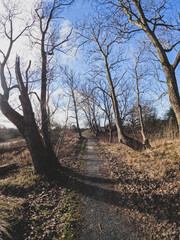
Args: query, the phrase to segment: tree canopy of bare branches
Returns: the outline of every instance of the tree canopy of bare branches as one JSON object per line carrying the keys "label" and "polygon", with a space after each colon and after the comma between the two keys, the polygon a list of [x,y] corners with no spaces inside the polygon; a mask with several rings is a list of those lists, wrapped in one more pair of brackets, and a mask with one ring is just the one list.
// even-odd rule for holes
{"label": "tree canopy of bare branches", "polygon": [[[15,30],[16,19],[23,21],[19,16],[20,13],[17,13],[18,5],[14,7],[8,2],[5,6],[7,13],[7,18],[1,17],[0,25],[4,35],[9,42],[6,53],[2,49],[1,52],[4,60],[0,63],[1,83],[3,92],[0,96],[0,107],[2,112],[19,130],[25,139],[31,154],[34,167],[36,173],[49,174],[57,170],[60,165],[54,152],[50,137],[49,126],[49,122],[47,102],[48,99],[47,94],[47,87],[49,79],[47,74],[48,70],[48,57],[53,55],[55,50],[59,48],[65,42],[67,42],[72,31],[72,29],[63,40],[58,41],[56,33],[53,29],[53,22],[55,25],[55,20],[60,17],[60,14],[65,6],[69,5],[74,1],[61,1],[55,0],[49,3],[41,1],[40,5],[35,10],[39,25],[38,25],[40,33],[38,40],[34,38],[34,43],[40,45],[41,61],[41,66],[40,70],[41,74],[41,92],[40,97],[36,94],[40,102],[40,107],[42,127],[42,136],[35,119],[33,110],[29,95],[30,94],[28,86],[30,82],[29,75],[29,71],[31,67],[31,63],[29,63],[24,75],[25,75],[25,80],[23,77],[20,64],[20,58],[16,56],[15,66],[16,80],[17,84],[11,86],[11,77],[8,82],[9,78],[7,68],[10,74],[8,67],[8,62],[14,45],[25,32],[28,36],[28,30],[36,25],[36,18],[30,25],[26,24],[19,31]],[[9,98],[10,92],[15,88],[19,89],[18,90],[19,97],[22,113],[20,113],[10,105]]]}

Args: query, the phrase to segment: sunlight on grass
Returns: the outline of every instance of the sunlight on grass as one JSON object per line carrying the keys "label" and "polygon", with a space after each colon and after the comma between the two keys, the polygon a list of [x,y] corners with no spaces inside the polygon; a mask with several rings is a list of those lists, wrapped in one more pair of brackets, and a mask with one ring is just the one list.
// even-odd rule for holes
{"label": "sunlight on grass", "polygon": [[[79,233],[80,215],[80,202],[79,195],[75,192],[62,187],[58,181],[56,182],[50,181],[44,177],[36,175],[35,176],[28,149],[26,149],[17,154],[16,151],[3,153],[3,158],[5,163],[12,162],[16,162],[20,167],[18,170],[8,173],[0,179],[0,239],[11,239],[11,236],[17,235],[21,238],[31,237],[31,239],[69,239],[74,240]],[[64,145],[60,147],[61,164],[66,167],[74,169],[80,172],[84,165],[83,155],[85,150],[86,139],[79,140],[79,138],[75,136],[73,138],[70,134],[65,136],[64,141]]]}
{"label": "sunlight on grass", "polygon": [[122,200],[122,207],[119,211],[121,211],[131,224],[133,226],[137,225],[138,233],[143,233],[140,238],[143,239],[171,239],[173,240],[178,239],[178,220],[179,194],[180,160],[180,140],[171,141],[171,140],[164,139],[162,140],[158,140],[151,142],[152,148],[149,150],[145,150],[141,152],[137,152],[122,144],[111,144],[100,141],[99,152],[105,161],[104,163],[110,177],[111,178],[116,181],[115,190],[121,193],[121,199],[119,199],[119,205]]}

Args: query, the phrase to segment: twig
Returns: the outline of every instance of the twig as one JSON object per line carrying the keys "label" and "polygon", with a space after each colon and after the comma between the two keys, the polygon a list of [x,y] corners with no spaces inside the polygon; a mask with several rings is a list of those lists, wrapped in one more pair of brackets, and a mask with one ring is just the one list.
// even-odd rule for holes
{"label": "twig", "polygon": [[98,226],[100,230],[101,233],[105,235],[105,234],[102,230],[100,223],[99,222]]}

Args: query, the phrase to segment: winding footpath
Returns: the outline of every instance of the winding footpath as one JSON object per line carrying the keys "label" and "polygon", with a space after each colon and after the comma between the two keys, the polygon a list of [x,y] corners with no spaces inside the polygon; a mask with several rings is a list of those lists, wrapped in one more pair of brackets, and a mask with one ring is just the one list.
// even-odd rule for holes
{"label": "winding footpath", "polygon": [[80,240],[137,240],[138,238],[132,233],[123,220],[120,215],[116,216],[111,210],[113,203],[113,196],[110,182],[108,182],[108,179],[104,179],[101,171],[102,165],[102,161],[97,155],[95,148],[95,140],[89,137],[87,140],[87,145],[85,158],[84,179],[84,195],[85,195],[82,208],[83,224],[81,233]]}

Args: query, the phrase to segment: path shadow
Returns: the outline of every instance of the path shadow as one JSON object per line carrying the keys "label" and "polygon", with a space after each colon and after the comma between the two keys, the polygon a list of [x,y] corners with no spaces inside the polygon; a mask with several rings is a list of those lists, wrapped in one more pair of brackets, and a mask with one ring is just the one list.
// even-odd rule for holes
{"label": "path shadow", "polygon": [[[112,187],[120,181],[123,182],[123,179],[119,179],[116,181],[112,181],[111,179],[107,179],[89,176],[85,174],[80,174],[71,170],[72,169],[62,168],[59,174],[55,180],[56,184],[77,192],[77,193],[107,204],[121,207],[122,208],[133,209],[137,210],[142,213],[149,214],[155,217],[159,221],[166,220],[170,223],[178,223],[178,217],[177,200],[180,199],[180,193],[172,194],[163,194],[165,195],[157,194],[153,194],[150,198],[142,193],[129,192],[126,188],[122,191],[111,190],[111,185]],[[146,179],[147,186],[152,184],[156,184],[156,182],[152,183],[154,182],[150,179]],[[136,179],[131,181],[131,184],[137,184],[138,180]],[[107,188],[106,183],[108,186]]]}
{"label": "path shadow", "polygon": [[6,196],[12,196],[16,197],[23,198],[25,197],[28,191],[29,190],[25,188],[25,187],[17,185],[12,183],[13,184],[5,184],[1,186],[0,187],[0,193]]}

